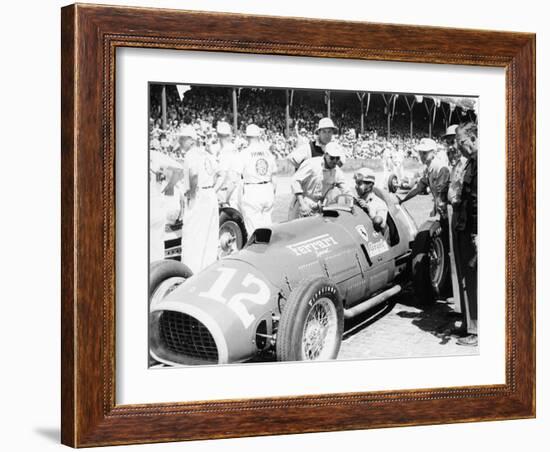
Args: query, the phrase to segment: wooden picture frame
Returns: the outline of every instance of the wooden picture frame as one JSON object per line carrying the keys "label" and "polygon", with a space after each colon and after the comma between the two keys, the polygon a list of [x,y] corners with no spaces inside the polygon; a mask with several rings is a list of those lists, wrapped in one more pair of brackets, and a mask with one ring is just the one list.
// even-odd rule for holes
{"label": "wooden picture frame", "polygon": [[[74,5],[62,8],[62,369],[62,443],[76,447],[344,430],[396,426],[526,418],[535,417],[535,34],[519,33],[197,12],[85,5]],[[506,383],[501,385],[315,395],[307,396],[119,406],[115,404],[115,104],[115,51],[118,46],[303,56],[502,67],[506,72]]]}

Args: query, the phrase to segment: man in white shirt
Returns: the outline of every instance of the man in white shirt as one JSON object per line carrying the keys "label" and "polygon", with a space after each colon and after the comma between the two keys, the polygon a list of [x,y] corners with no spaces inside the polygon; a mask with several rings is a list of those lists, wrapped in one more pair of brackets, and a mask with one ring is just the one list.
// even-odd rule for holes
{"label": "man in white shirt", "polygon": [[182,260],[195,274],[217,260],[218,248],[219,222],[218,200],[214,188],[217,169],[216,157],[204,149],[196,146],[197,135],[193,127],[185,126],[180,132],[182,148],[185,153],[183,175],[183,188],[186,206],[184,211],[182,237]]}
{"label": "man in white shirt", "polygon": [[215,191],[218,193],[218,199],[221,204],[227,204],[234,208],[238,207],[237,193],[239,192],[241,180],[240,165],[240,154],[233,142],[231,126],[227,122],[219,121],[216,128],[217,133],[220,146],[218,154],[218,171],[219,177],[216,183]]}
{"label": "man in white shirt", "polygon": [[249,236],[257,229],[271,225],[275,191],[275,186],[273,182],[273,176],[277,169],[275,158],[266,144],[260,141],[261,132],[260,128],[253,124],[249,124],[246,129],[247,147],[240,152],[240,169],[243,184],[240,205],[240,210],[243,216],[247,232]]}
{"label": "man in white shirt", "polygon": [[331,190],[338,188],[343,193],[349,194],[350,192],[345,180],[344,175],[338,164],[341,160],[343,151],[339,145],[334,142],[330,142],[325,147],[325,151],[322,157],[313,157],[305,160],[294,175],[291,186],[294,196],[289,209],[289,220],[301,217],[309,216],[315,213],[319,212],[321,205]]}
{"label": "man in white shirt", "polygon": [[433,196],[434,206],[430,216],[435,216],[439,214],[441,218],[447,218],[447,200],[450,176],[450,170],[446,164],[436,157],[435,153],[437,149],[437,145],[435,141],[429,138],[423,138],[415,148],[419,155],[422,163],[426,165],[426,167],[423,175],[414,188],[408,192],[406,196],[400,201],[402,203],[412,198],[418,194],[424,191],[428,186]]}

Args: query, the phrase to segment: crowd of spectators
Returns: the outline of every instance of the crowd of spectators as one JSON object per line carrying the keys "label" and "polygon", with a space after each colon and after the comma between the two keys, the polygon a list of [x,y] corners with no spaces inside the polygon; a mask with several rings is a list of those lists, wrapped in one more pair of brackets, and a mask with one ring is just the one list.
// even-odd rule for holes
{"label": "crowd of spectators", "polygon": [[[313,132],[320,118],[326,115],[326,106],[324,96],[310,92],[295,92],[290,113],[291,119],[289,137],[285,136],[286,123],[285,118],[285,90],[244,88],[237,90],[238,102],[238,117],[239,129],[235,139],[237,146],[245,146],[244,131],[248,124],[254,123],[263,129],[264,139],[269,144],[276,158],[282,159],[295,149],[299,144],[314,138]],[[366,117],[364,134],[359,133],[359,103],[357,98],[340,99],[335,95],[331,105],[331,116],[340,132],[333,138],[343,146],[348,158],[380,159],[387,148],[394,148],[406,158],[418,159],[414,147],[421,138],[427,136],[427,123],[418,125],[419,130],[410,137],[409,110],[401,111],[397,108],[392,117],[390,139],[387,138],[387,118],[383,104],[373,102]],[[166,126],[163,127],[160,89],[160,85],[153,85],[151,93],[149,136],[150,134],[150,148],[170,153],[177,149],[177,132],[183,124],[192,124],[203,138],[213,134],[217,121],[233,122],[231,88],[208,87],[194,86],[185,93],[182,101],[174,86],[168,86],[166,90]],[[434,134],[442,133],[436,128]]]}

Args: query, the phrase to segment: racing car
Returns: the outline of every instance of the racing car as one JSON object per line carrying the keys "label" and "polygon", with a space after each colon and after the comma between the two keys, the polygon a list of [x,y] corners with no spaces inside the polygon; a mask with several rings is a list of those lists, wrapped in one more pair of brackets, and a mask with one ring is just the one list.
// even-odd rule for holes
{"label": "racing car", "polygon": [[410,190],[415,186],[422,176],[421,172],[417,170],[418,171],[402,171],[402,177],[398,177],[398,175],[393,172],[385,173],[382,178],[383,182],[382,184],[382,188],[386,189],[391,193],[396,193],[399,189],[404,190]]}
{"label": "racing car", "polygon": [[[245,244],[247,240],[247,233],[242,214],[236,209],[224,204],[220,204],[219,209],[219,234],[218,257],[223,257],[232,253],[242,248]],[[167,224],[165,232],[165,259],[181,261],[182,251],[182,230],[183,222],[179,220],[173,224]]]}
{"label": "racing car", "polygon": [[375,188],[375,193],[387,203],[388,211],[386,230],[376,230],[371,219],[351,195],[340,195],[319,214],[255,230],[242,249],[223,258],[195,275],[181,263],[172,261],[153,262],[150,269],[149,352],[154,361],[168,365],[201,365],[247,362],[265,351],[275,354],[279,361],[323,360],[336,359],[341,345],[345,319],[353,318],[390,299],[411,281],[420,302],[428,303],[440,295],[449,282],[449,269],[442,228],[438,221],[429,221],[418,228],[404,206],[389,192]]}

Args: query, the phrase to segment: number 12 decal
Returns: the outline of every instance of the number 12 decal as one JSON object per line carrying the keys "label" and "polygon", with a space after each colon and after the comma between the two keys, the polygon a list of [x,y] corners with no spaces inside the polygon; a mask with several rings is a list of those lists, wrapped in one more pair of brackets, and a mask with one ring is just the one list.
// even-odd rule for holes
{"label": "number 12 decal", "polygon": [[252,292],[240,292],[233,295],[229,300],[224,296],[224,292],[237,273],[237,269],[223,267],[219,267],[217,270],[220,274],[208,291],[200,292],[199,296],[211,299],[227,305],[241,320],[245,328],[248,328],[254,320],[254,316],[247,310],[247,304],[264,305],[268,303],[270,296],[270,290],[266,283],[262,280],[249,273],[246,274],[241,283],[244,288],[257,289]]}

